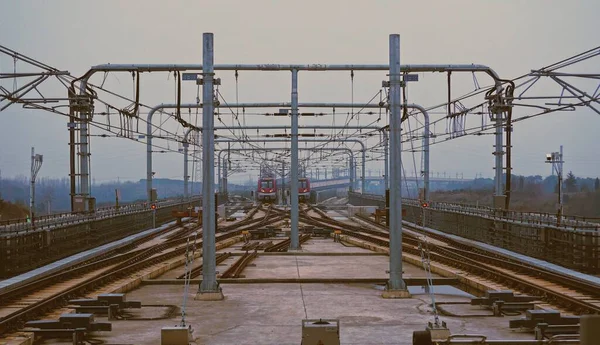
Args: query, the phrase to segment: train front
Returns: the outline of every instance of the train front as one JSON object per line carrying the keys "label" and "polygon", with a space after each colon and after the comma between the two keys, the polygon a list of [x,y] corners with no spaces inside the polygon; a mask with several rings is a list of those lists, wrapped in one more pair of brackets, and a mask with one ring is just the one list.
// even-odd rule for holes
{"label": "train front", "polygon": [[309,201],[310,195],[310,182],[308,178],[300,178],[298,182],[298,190],[299,200],[305,202]]}
{"label": "train front", "polygon": [[258,182],[257,198],[259,201],[268,202],[274,200],[276,200],[277,196],[277,188],[275,178],[260,178]]}

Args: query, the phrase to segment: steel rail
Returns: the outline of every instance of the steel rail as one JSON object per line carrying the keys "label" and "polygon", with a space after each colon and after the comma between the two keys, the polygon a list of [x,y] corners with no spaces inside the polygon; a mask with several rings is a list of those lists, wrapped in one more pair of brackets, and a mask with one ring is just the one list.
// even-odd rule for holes
{"label": "steel rail", "polygon": [[[28,306],[8,315],[0,321],[0,334],[19,326],[32,317],[43,311],[62,305],[72,296],[76,296],[81,294],[95,286],[100,286],[117,278],[130,275],[133,272],[141,270],[145,267],[165,261],[184,254],[187,248],[180,245],[187,242],[187,237],[166,242],[153,249],[155,255],[147,256],[147,252],[144,252],[145,258],[138,260],[129,259],[126,265],[122,264],[108,272],[98,274],[83,281],[73,286],[68,289],[57,293],[50,297]],[[218,234],[216,240],[220,241],[237,236],[241,234],[241,230],[234,230],[229,232]],[[176,248],[168,252],[156,255],[159,252],[168,248],[167,243]]]}
{"label": "steel rail", "polygon": [[[570,288],[584,291],[589,294],[594,295],[598,295],[600,288],[597,284],[577,279],[552,271],[531,265],[525,264],[518,260],[510,258],[462,243],[446,237],[442,235],[426,233],[416,227],[407,226],[411,230],[416,232],[425,234],[426,236],[448,244],[452,246],[452,250],[461,255],[470,256],[481,262],[486,262],[497,267],[501,267],[526,274],[536,277],[542,277],[554,283],[560,284]],[[358,218],[385,230],[385,226],[374,221],[368,217],[358,215]],[[435,244],[428,243],[430,247],[443,248]],[[407,236],[412,236],[408,233]]]}
{"label": "steel rail", "polygon": [[258,255],[257,251],[252,252],[247,252],[242,256],[221,275],[220,279],[235,278],[239,278],[242,272],[247,266],[250,262],[254,260]]}
{"label": "steel rail", "polygon": [[[37,291],[43,287],[58,281],[63,281],[73,276],[80,275],[93,270],[103,267],[113,265],[121,261],[126,260],[139,254],[147,249],[132,250],[141,244],[170,231],[179,226],[175,224],[155,233],[150,234],[131,243],[125,246],[117,248],[108,252],[75,265],[67,268],[66,269],[21,285],[15,285],[14,288],[3,290],[0,294],[0,306],[5,305],[10,301],[14,300],[33,291]],[[130,252],[116,255],[116,253],[126,251]]]}
{"label": "steel rail", "polygon": [[[189,279],[193,279],[197,277],[202,274],[203,270],[203,266],[202,264],[192,269],[189,274]],[[216,259],[216,263],[217,265],[221,263],[231,256],[231,253],[228,252],[224,253],[217,254]],[[184,273],[180,275],[175,279],[182,279],[186,278],[187,273]]]}
{"label": "steel rail", "polygon": [[[472,258],[466,255],[462,255],[467,252],[463,250],[461,254],[452,252],[453,248],[445,248],[429,243],[428,245],[435,250],[430,253],[436,261],[474,273],[480,276],[493,276],[496,281],[518,287],[524,291],[532,292],[537,295],[542,296],[549,302],[574,310],[579,313],[600,313],[600,306],[587,302],[587,300],[594,300],[600,299],[592,296],[585,296],[586,300],[582,300],[553,290],[528,281],[527,276],[523,277],[519,277],[519,272],[514,272],[510,273],[504,272],[491,264],[485,264],[483,268],[481,260],[484,255],[478,253],[476,258]],[[361,233],[354,227],[332,219],[323,218],[318,220],[310,218],[313,224],[322,226],[333,225],[344,234],[364,240],[382,246],[389,247],[389,234],[386,235],[383,231],[376,234],[363,228],[362,232],[368,233]],[[402,247],[405,252],[415,255],[420,256],[420,251],[418,248],[418,240],[413,236],[406,236]],[[523,265],[519,265],[522,270],[531,270],[531,268]],[[494,260],[497,262],[502,259],[493,258],[488,256],[488,260]],[[576,286],[580,282],[576,281],[570,284],[570,286]],[[592,288],[589,286],[584,288],[585,290]],[[549,282],[556,283],[550,279]],[[472,255],[469,251],[467,255]],[[508,265],[513,263],[505,263]]]}

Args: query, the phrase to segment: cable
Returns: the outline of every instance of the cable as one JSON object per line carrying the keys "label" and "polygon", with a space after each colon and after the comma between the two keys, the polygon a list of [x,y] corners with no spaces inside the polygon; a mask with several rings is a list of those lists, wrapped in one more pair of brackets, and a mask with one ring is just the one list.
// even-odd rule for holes
{"label": "cable", "polygon": [[[305,319],[308,319],[306,304],[302,286],[302,283],[299,283],[301,295],[303,306],[304,311],[305,315]],[[297,269],[297,274],[299,279],[300,277],[299,267],[297,255],[294,255]]]}

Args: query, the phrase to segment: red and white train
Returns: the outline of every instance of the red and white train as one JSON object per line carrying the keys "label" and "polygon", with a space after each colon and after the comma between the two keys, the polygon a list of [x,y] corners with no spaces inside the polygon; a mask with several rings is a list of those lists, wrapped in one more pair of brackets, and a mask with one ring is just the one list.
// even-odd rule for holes
{"label": "red and white train", "polygon": [[[263,177],[258,179],[258,186],[256,194],[258,201],[269,202],[277,200],[278,194],[277,179],[272,177]],[[298,183],[298,190],[299,200],[305,202],[310,199],[311,187],[310,180],[307,178],[299,178]]]}
{"label": "red and white train", "polygon": [[256,195],[257,195],[257,200],[265,202],[277,200],[277,182],[275,178],[271,177],[263,177],[258,179],[258,187]]}
{"label": "red and white train", "polygon": [[303,201],[305,202],[309,200],[310,198],[310,191],[311,193],[310,186],[310,182],[308,178],[299,178],[298,185],[298,189],[299,201]]}

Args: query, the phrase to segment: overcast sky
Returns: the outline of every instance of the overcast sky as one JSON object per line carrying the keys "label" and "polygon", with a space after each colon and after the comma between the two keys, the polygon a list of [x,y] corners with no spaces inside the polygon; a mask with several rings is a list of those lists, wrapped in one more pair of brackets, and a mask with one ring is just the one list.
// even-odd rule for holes
{"label": "overcast sky", "polygon": [[[0,16],[0,44],[77,76],[84,74],[90,66],[106,63],[202,63],[202,32],[214,32],[215,63],[388,63],[388,34],[401,34],[401,64],[482,64],[490,66],[503,78],[510,79],[599,45],[597,16],[600,11],[600,1],[417,1],[260,1],[18,1],[2,1]],[[597,136],[600,130],[600,115],[583,108],[572,112],[555,113],[516,123],[513,137],[513,173],[549,175],[551,169],[544,161],[545,154],[564,145],[566,171],[572,170],[577,176],[600,176],[600,159]],[[14,105],[0,113],[0,167],[3,177],[28,175],[30,147],[44,155],[44,164],[38,176],[68,177],[68,135],[65,118],[48,112],[27,110]],[[433,145],[431,149],[431,170],[435,173],[493,176],[493,136],[471,136]],[[145,179],[145,146],[125,139],[92,137],[92,177],[97,181]],[[349,72],[322,73],[306,72],[299,75],[299,102],[350,102],[353,96]],[[290,72],[239,73],[239,100],[245,102],[287,102],[290,98]],[[446,75],[421,73],[420,81],[409,85],[408,102],[427,106],[443,103],[447,96]],[[173,77],[163,74],[142,75],[141,101],[146,104],[173,103],[175,99]],[[355,73],[353,98],[355,102],[366,102],[379,91],[386,73]],[[182,178],[182,157],[178,153],[156,155],[154,171],[162,178]],[[133,96],[131,75],[115,74],[107,78],[106,85],[128,97]],[[473,77],[469,74],[453,78],[453,97],[474,90]],[[228,102],[235,102],[235,82],[232,72],[221,72],[222,91]],[[248,115],[247,124],[285,124],[290,120]],[[420,156],[406,153],[403,157],[407,171],[420,170]],[[195,103],[196,85],[185,84],[182,102]],[[538,94],[560,94],[560,88],[549,83],[540,86]],[[46,87],[47,95],[67,96],[56,82]],[[332,124],[331,116],[321,119],[301,119],[301,124]],[[0,56],[0,71],[13,70],[12,59]],[[598,72],[598,61],[577,68],[582,72]],[[363,115],[351,125],[371,123],[377,115]],[[476,78],[483,87],[492,81],[482,73]],[[383,163],[370,163],[367,168],[377,171]],[[12,80],[4,80],[0,85],[12,89]],[[98,74],[92,81],[100,85],[103,76]],[[482,120],[478,117],[467,123],[476,124]],[[344,115],[337,120],[338,125],[346,119]],[[444,115],[433,113],[432,120]],[[226,123],[231,123],[231,117],[223,118]],[[180,131],[173,123],[172,131]]]}

